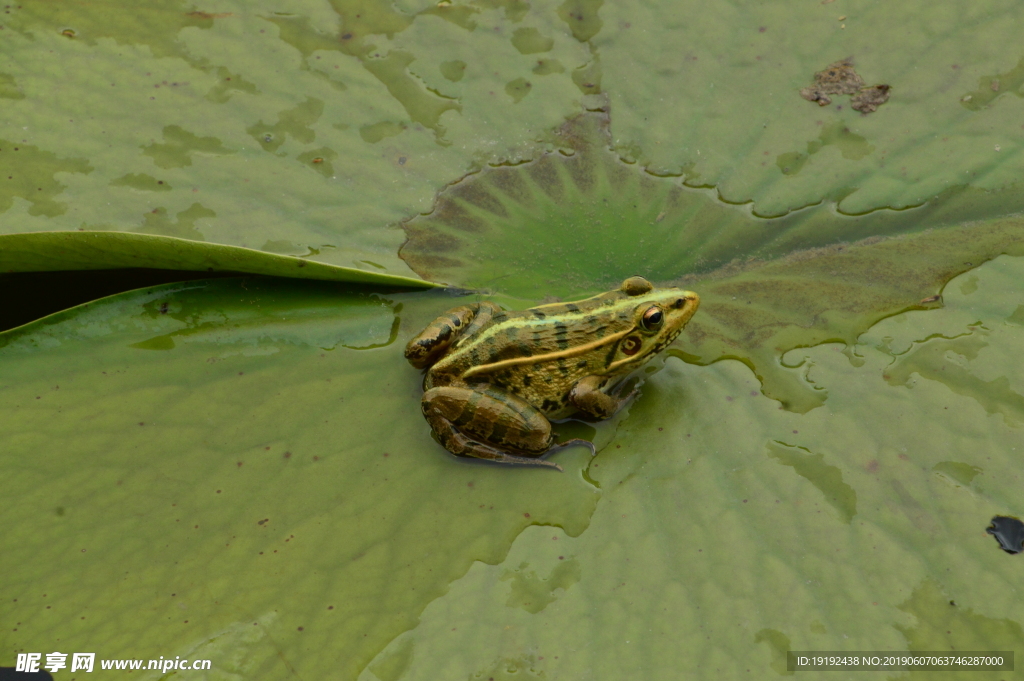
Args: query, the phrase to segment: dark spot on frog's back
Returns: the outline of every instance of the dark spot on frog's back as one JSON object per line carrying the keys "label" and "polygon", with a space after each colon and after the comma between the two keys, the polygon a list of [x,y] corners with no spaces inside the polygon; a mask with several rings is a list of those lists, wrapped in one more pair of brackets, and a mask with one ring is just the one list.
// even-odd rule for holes
{"label": "dark spot on frog's back", "polygon": [[546,399],[542,402],[541,411],[551,411],[559,407],[559,403],[550,399]]}
{"label": "dark spot on frog's back", "polygon": [[540,310],[534,309],[532,312],[533,316],[538,319],[545,319],[547,316],[544,312]]}
{"label": "dark spot on frog's back", "polygon": [[487,363],[494,363],[499,361],[531,356],[532,352],[528,344],[523,342],[517,342],[508,344],[496,353],[492,353]]}
{"label": "dark spot on frog's back", "polygon": [[565,323],[557,322],[554,327],[554,331],[555,339],[559,349],[566,349],[570,343],[568,337],[569,331],[568,327]]}
{"label": "dark spot on frog's back", "polygon": [[532,377],[528,374],[524,374],[521,380],[521,382],[524,388],[529,387],[532,382]]}

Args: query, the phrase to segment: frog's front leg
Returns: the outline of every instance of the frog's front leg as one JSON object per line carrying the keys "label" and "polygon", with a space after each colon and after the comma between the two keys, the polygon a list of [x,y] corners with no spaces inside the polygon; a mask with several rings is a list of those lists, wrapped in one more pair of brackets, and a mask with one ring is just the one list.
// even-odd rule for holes
{"label": "frog's front leg", "polygon": [[[547,466],[562,470],[557,464],[538,458],[550,448],[554,441],[550,423],[544,414],[519,397],[500,391],[486,388],[478,390],[463,387],[443,386],[429,389],[423,394],[422,407],[425,418],[443,446],[456,455],[493,460],[504,463]],[[511,455],[505,450],[518,452],[526,456]]]}
{"label": "frog's front leg", "polygon": [[591,375],[583,378],[574,385],[569,395],[570,402],[582,412],[599,420],[603,420],[612,416],[627,401],[634,395],[636,390],[624,397],[606,394],[600,390],[607,379],[597,375]]}
{"label": "frog's front leg", "polygon": [[419,334],[409,341],[405,350],[405,357],[414,367],[422,369],[432,364],[459,338],[465,335],[469,328],[475,329],[490,319],[500,308],[493,303],[485,302],[452,308],[434,320]]}

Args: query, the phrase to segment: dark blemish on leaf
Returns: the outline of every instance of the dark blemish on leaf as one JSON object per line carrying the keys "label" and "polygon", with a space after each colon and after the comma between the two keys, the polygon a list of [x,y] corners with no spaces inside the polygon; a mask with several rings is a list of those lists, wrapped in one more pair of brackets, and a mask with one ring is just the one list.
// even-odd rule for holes
{"label": "dark blemish on leaf", "polygon": [[991,524],[985,531],[994,536],[998,542],[1001,549],[1010,554],[1016,554],[1024,550],[1024,524],[1018,518],[1005,516],[996,516],[991,519]]}
{"label": "dark blemish on leaf", "polygon": [[[884,84],[865,86],[863,79],[855,71],[851,59],[847,58],[834,63],[814,74],[814,84],[800,90],[800,96],[821,106],[828,106],[832,101],[829,95],[851,95],[851,105],[853,109],[866,114],[876,111],[879,106],[888,100],[891,87]],[[842,108],[838,105],[837,110]]]}
{"label": "dark blemish on leaf", "polygon": [[863,88],[850,99],[851,108],[864,114],[872,113],[880,106],[889,100],[891,86],[883,84],[872,86]]}

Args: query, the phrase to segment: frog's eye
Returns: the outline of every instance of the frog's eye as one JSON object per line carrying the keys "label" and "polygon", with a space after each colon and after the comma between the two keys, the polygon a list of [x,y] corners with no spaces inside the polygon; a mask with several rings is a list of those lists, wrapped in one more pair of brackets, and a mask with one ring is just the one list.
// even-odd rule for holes
{"label": "frog's eye", "polygon": [[652,306],[645,311],[641,319],[641,324],[643,328],[649,331],[655,331],[660,328],[664,319],[664,315],[661,309],[656,306]]}

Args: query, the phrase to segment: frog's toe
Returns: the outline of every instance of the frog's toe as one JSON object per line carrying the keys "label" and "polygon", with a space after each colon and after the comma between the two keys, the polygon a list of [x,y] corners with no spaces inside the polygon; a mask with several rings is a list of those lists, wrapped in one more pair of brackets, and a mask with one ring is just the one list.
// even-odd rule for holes
{"label": "frog's toe", "polygon": [[469,440],[465,440],[465,446],[461,455],[476,458],[492,461],[499,463],[522,466],[536,466],[556,468],[560,472],[564,471],[561,466],[553,462],[540,458],[520,456],[497,450],[487,445]]}
{"label": "frog's toe", "polygon": [[591,456],[596,456],[596,447],[593,442],[579,438],[575,438],[556,445],[560,448],[566,447],[572,445],[583,445],[590,449],[591,453]]}

